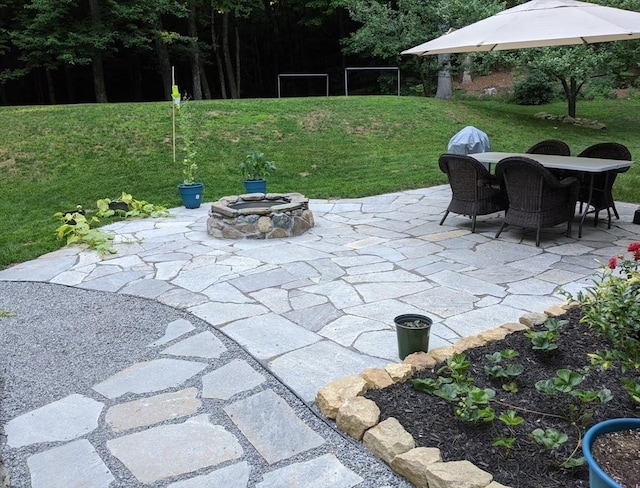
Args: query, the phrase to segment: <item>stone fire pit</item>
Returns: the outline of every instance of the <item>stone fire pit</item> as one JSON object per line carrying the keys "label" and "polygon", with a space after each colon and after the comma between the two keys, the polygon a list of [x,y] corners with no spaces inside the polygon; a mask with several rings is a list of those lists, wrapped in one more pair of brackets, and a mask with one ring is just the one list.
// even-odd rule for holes
{"label": "stone fire pit", "polygon": [[246,238],[257,239],[265,239],[299,236],[315,225],[313,216],[308,207],[308,198],[298,193],[277,194],[273,193],[254,193],[237,196],[227,196],[212,204],[207,223],[207,233],[215,238],[238,239]]}

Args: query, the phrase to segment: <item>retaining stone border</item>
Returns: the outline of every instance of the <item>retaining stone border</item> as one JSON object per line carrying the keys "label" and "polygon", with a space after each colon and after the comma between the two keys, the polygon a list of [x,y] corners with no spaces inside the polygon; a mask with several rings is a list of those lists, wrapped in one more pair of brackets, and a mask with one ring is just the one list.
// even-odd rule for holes
{"label": "retaining stone border", "polygon": [[406,478],[418,488],[510,488],[493,480],[493,475],[483,470],[467,460],[443,462],[439,448],[417,447],[414,439],[395,418],[391,417],[379,423],[380,410],[375,402],[362,396],[368,389],[378,389],[409,380],[416,371],[431,369],[456,353],[504,339],[509,334],[542,324],[548,317],[557,317],[578,306],[575,302],[566,302],[549,308],[543,313],[532,313],[521,316],[518,323],[506,323],[501,326],[474,336],[463,338],[451,346],[438,348],[425,353],[420,352],[409,355],[401,364],[391,363],[382,368],[369,368],[359,375],[342,378],[331,382],[319,391],[316,397],[316,404],[322,414],[329,419],[334,420],[338,429],[362,443],[374,455],[385,462],[398,474]]}

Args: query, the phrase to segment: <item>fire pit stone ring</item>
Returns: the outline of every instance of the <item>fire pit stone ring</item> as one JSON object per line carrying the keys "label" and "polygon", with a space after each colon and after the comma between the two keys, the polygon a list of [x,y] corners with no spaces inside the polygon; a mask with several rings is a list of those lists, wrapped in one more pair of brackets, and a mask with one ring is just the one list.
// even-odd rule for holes
{"label": "fire pit stone ring", "polygon": [[226,196],[212,204],[207,222],[207,233],[215,238],[233,239],[267,239],[299,236],[314,226],[314,219],[308,205],[309,199],[298,193],[288,193],[284,194],[274,193],[253,193],[236,196]]}

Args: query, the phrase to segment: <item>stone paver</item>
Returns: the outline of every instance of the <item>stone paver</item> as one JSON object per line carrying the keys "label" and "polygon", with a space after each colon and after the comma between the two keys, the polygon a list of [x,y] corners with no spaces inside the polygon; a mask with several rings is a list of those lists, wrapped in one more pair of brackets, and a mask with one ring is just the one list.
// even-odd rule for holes
{"label": "stone paver", "polygon": [[50,488],[54,487],[77,488],[108,488],[115,479],[94,448],[88,440],[82,439],[29,456],[27,462],[31,476],[31,488]]}
{"label": "stone paver", "polygon": [[8,445],[15,448],[37,443],[73,440],[92,431],[98,426],[98,419],[103,409],[104,404],[78,394],[74,394],[10,420],[4,427]]}
{"label": "stone paver", "polygon": [[324,441],[321,437],[299,420],[292,408],[271,390],[266,390],[229,405],[223,408],[243,434],[266,460],[270,464],[288,459],[298,454],[322,445]]}
{"label": "stone paver", "polygon": [[169,484],[167,488],[211,488],[215,487],[234,488],[246,488],[249,480],[251,468],[245,460],[227,467],[216,470],[209,474],[195,477],[187,480]]}
{"label": "stone paver", "polygon": [[221,426],[212,424],[207,415],[200,415],[189,419],[182,424],[164,425],[107,441],[108,450],[115,456],[143,483],[150,483],[170,477],[195,471],[199,469],[216,465],[242,456],[243,451],[236,437]]}
{"label": "stone paver", "polygon": [[342,465],[334,455],[327,454],[309,461],[293,464],[265,474],[262,482],[256,484],[256,488],[281,488],[285,486],[295,486],[309,488],[324,488],[328,487],[337,488],[352,488],[364,480],[356,474]]}
{"label": "stone paver", "polygon": [[189,388],[184,390],[154,396],[116,405],[108,409],[105,419],[106,423],[116,432],[121,432],[143,426],[149,426],[167,420],[195,414],[203,403],[196,397],[199,391],[195,388]]}
{"label": "stone paver", "polygon": [[219,358],[221,354],[225,352],[226,348],[221,341],[208,331],[206,331],[183,340],[172,346],[162,351],[162,354],[177,356],[184,356],[208,359]]}
{"label": "stone paver", "polygon": [[223,400],[227,400],[238,393],[249,390],[261,384],[266,381],[265,377],[253,369],[246,361],[239,359],[235,359],[212,372],[205,375],[202,379],[203,388],[202,389],[202,398],[214,398]]}
{"label": "stone paver", "polygon": [[127,393],[146,393],[158,391],[179,385],[207,367],[208,364],[165,358],[142,363],[138,363],[116,374],[93,387],[95,391],[110,399],[117,398]]}

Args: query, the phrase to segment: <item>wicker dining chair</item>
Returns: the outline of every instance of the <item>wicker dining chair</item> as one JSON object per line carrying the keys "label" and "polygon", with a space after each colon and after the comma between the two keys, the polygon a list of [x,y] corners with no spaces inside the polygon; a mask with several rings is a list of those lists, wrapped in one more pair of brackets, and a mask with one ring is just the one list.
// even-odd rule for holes
{"label": "wicker dining chair", "polygon": [[[594,209],[586,213],[594,213],[594,226],[597,226],[599,214],[600,210],[606,210],[608,217],[608,228],[611,228],[611,211],[612,209],[617,220],[620,218],[613,198],[612,191],[615,180],[618,174],[627,171],[629,168],[620,169],[592,175],[582,175],[580,190],[578,198],[581,213],[584,204],[588,204]],[[631,161],[632,157],[628,148],[621,144],[613,142],[598,143],[588,147],[579,154],[578,157],[598,158]],[[593,182],[589,179],[593,177]]]}
{"label": "wicker dining chair", "polygon": [[548,139],[539,142],[530,147],[526,152],[530,154],[542,154],[549,155],[570,156],[570,149],[568,145],[564,142],[560,140],[552,139]]}
{"label": "wicker dining chair", "polygon": [[450,212],[462,215],[469,215],[472,219],[472,232],[475,232],[477,215],[486,215],[507,209],[507,201],[506,194],[500,186],[499,180],[490,174],[483,164],[470,156],[446,153],[439,157],[439,167],[447,175],[452,191],[452,199],[440,223],[442,225]]}
{"label": "wicker dining chair", "polygon": [[496,167],[496,176],[504,182],[509,202],[509,207],[506,212],[503,224],[497,233],[495,238],[499,237],[505,226],[510,225],[536,229],[536,248],[540,243],[540,232],[542,228],[552,227],[567,221],[567,235],[571,236],[571,229],[579,188],[579,181],[574,177],[565,178],[561,180],[538,162],[522,156],[513,156],[501,160]]}

